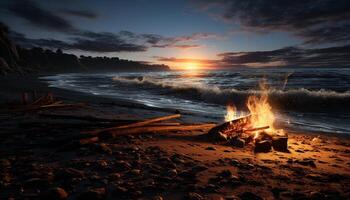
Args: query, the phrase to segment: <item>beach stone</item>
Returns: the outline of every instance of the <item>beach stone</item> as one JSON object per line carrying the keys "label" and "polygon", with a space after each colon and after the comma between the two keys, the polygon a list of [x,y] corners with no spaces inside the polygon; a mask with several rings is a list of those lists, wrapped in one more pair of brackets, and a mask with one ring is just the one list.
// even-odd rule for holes
{"label": "beach stone", "polygon": [[83,192],[77,196],[76,200],[102,200],[106,198],[106,189],[104,188],[95,188],[91,189],[86,190],[88,191]]}
{"label": "beach stone", "polygon": [[11,166],[11,162],[7,159],[1,159],[0,162],[0,166],[2,169],[7,168],[9,168]]}
{"label": "beach stone", "polygon": [[264,199],[259,196],[251,192],[245,192],[241,194],[238,196],[242,199],[240,200],[262,200]]}
{"label": "beach stone", "polygon": [[170,169],[172,170],[168,170],[166,173],[166,176],[171,177],[171,178],[176,177],[178,173],[176,169]]}
{"label": "beach stone", "polygon": [[59,187],[54,187],[56,188],[53,188],[44,193],[43,194],[41,199],[60,200],[62,200],[67,199],[68,195],[68,194],[64,189]]}
{"label": "beach stone", "polygon": [[232,176],[232,172],[229,170],[223,170],[216,175],[219,177],[226,178],[230,178]]}
{"label": "beach stone", "polygon": [[242,139],[238,137],[234,137],[236,138],[231,139],[229,143],[231,145],[235,147],[242,148],[245,146],[245,141]]}
{"label": "beach stone", "polygon": [[128,189],[124,187],[118,186],[116,187],[112,190],[112,195],[116,197],[123,196],[127,194],[128,194]]}
{"label": "beach stone", "polygon": [[262,140],[264,141],[259,141],[255,142],[255,145],[254,152],[258,153],[263,152],[267,152],[271,151],[271,146],[272,146],[271,142],[267,140]]}
{"label": "beach stone", "polygon": [[314,161],[310,159],[306,158],[305,158],[301,160],[295,160],[292,162],[305,166],[309,166],[315,168],[316,168],[316,165]]}
{"label": "beach stone", "polygon": [[234,195],[227,195],[226,197],[225,195],[225,200],[240,200],[240,198],[238,196]]}
{"label": "beach stone", "polygon": [[203,165],[197,165],[193,167],[192,166],[191,171],[197,172],[201,172],[204,171],[208,169],[209,168]]}
{"label": "beach stone", "polygon": [[287,152],[288,150],[288,137],[273,137],[272,142],[273,149],[277,151]]}
{"label": "beach stone", "polygon": [[206,199],[211,200],[225,200],[224,197],[218,194],[209,194]]}
{"label": "beach stone", "polygon": [[130,171],[130,174],[137,176],[139,176],[141,174],[141,170],[137,169],[134,169]]}
{"label": "beach stone", "polygon": [[194,192],[190,192],[190,194],[189,192],[186,198],[186,199],[191,200],[204,200],[204,197],[199,194]]}
{"label": "beach stone", "polygon": [[215,151],[217,149],[215,147],[211,146],[208,147],[204,149],[206,150],[210,150]]}
{"label": "beach stone", "polygon": [[116,161],[115,164],[116,168],[119,170],[126,170],[131,169],[132,166],[131,165],[129,162],[122,160],[118,160],[120,161]]}
{"label": "beach stone", "polygon": [[84,176],[84,172],[76,169],[74,168],[64,168],[66,169],[62,169],[58,171],[55,175],[55,177],[64,179],[79,178],[83,178]]}
{"label": "beach stone", "polygon": [[102,143],[98,143],[100,144],[96,144],[96,149],[101,153],[107,154],[111,155],[113,152],[111,148],[106,145],[108,144]]}
{"label": "beach stone", "polygon": [[158,195],[158,196],[153,197],[152,200],[163,200],[163,197]]}

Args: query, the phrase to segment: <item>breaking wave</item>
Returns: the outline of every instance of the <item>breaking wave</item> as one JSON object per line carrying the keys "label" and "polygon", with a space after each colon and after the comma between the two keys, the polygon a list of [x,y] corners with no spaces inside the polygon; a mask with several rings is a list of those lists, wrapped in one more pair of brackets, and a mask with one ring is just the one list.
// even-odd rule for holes
{"label": "breaking wave", "polygon": [[[253,95],[259,95],[261,91],[254,89],[241,90],[233,88],[219,88],[218,86],[208,85],[201,83],[185,82],[173,82],[148,76],[128,77],[117,76],[112,79],[117,83],[130,85],[134,85],[140,87],[145,87],[156,90],[164,89],[168,94],[194,100],[199,100],[217,104],[224,105],[228,102],[232,102],[240,106],[244,105],[248,96]],[[313,90],[302,88],[297,89],[290,89],[286,90],[278,89],[269,89],[269,100],[277,109],[310,111],[321,111],[325,112],[350,110],[350,91],[343,92],[339,92],[331,90],[319,89],[321,90]]]}

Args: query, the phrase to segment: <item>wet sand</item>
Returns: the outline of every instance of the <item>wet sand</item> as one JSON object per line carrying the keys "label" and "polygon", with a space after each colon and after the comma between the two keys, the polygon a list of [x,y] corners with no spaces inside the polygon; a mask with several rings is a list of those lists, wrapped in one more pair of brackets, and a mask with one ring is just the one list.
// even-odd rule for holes
{"label": "wet sand", "polygon": [[[33,77],[8,77],[0,79],[1,106],[0,119],[0,170],[0,199],[174,199],[350,199],[350,137],[345,135],[321,135],[313,133],[289,133],[289,153],[274,151],[257,154],[253,152],[253,147],[249,145],[243,148],[219,145],[198,136],[204,134],[209,130],[142,134],[107,138],[95,143],[82,145],[78,143],[82,131],[111,126],[117,122],[87,119],[86,115],[103,118],[139,119],[170,114],[172,110],[161,110],[132,103],[112,100],[48,87]],[[6,109],[11,104],[19,103],[21,91],[35,90],[44,93],[50,91],[60,100],[67,102],[85,102],[89,106],[81,108],[52,110],[36,112],[13,112]],[[185,114],[183,118],[175,121],[182,123],[204,122],[205,120]],[[47,114],[83,116],[86,119],[67,117],[48,117]]]}

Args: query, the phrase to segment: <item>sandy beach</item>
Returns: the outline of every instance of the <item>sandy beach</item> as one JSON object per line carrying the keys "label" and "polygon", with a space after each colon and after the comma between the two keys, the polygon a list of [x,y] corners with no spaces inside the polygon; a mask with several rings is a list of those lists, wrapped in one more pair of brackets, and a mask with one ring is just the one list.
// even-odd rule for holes
{"label": "sandy beach", "polygon": [[[207,133],[208,129],[189,131],[150,132],[142,134],[120,136],[113,138],[103,138],[96,142],[80,144],[82,132],[154,117],[175,114],[175,110],[154,108],[130,102],[120,101],[49,87],[35,76],[7,76],[0,79],[1,110],[0,151],[1,162],[0,187],[0,199],[164,199],[334,199],[350,199],[350,135],[321,134],[302,132],[288,132],[288,152],[271,151],[267,153],[254,153],[252,144],[242,148],[217,144],[200,136]],[[21,92],[36,90],[38,94],[52,93],[57,100],[72,103],[86,103],[85,107],[75,108],[47,109],[35,112],[17,112],[8,109],[21,103]],[[173,123],[194,124],[209,122],[205,119],[181,112],[182,118],[170,121]]]}

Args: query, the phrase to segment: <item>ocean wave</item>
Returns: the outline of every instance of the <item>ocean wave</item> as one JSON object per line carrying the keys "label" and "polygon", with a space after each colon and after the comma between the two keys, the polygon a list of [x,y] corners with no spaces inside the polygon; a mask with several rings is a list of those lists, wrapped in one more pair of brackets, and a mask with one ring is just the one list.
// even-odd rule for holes
{"label": "ocean wave", "polygon": [[[165,89],[173,95],[196,100],[201,100],[209,103],[213,103],[223,105],[227,104],[228,102],[232,102],[240,106],[244,106],[248,96],[261,94],[260,90],[253,89],[241,90],[235,88],[227,89],[229,88],[223,89],[218,87],[196,82],[196,83],[176,81],[169,81],[148,76],[132,77],[133,78],[128,77],[116,76],[113,81],[125,84],[142,85],[155,88],[153,89]],[[303,88],[285,90],[272,88],[268,91],[269,95],[269,101],[273,104],[275,108],[281,109],[292,110],[315,111],[322,111],[326,112],[333,111],[341,111],[350,110],[350,91],[342,92],[337,92],[335,91],[322,89],[318,90],[311,90]]]}

